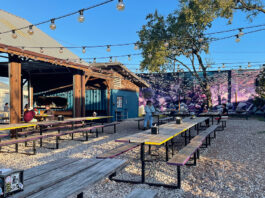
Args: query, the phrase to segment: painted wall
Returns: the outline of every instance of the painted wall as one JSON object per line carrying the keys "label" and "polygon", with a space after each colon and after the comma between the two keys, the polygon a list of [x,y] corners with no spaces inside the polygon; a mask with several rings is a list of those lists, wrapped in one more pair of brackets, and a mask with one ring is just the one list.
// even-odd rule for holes
{"label": "painted wall", "polygon": [[[141,89],[139,99],[139,105],[145,105],[146,100],[152,100],[155,106],[156,107],[162,110],[166,108],[172,108],[177,106],[179,101],[183,103],[187,104],[189,109],[194,111],[199,109],[204,102],[205,104],[206,96],[202,93],[201,89],[196,80],[190,73],[186,72],[184,73],[178,73],[174,75],[172,73],[156,74],[139,74],[139,76],[148,82],[151,86],[151,88]],[[209,77],[212,96],[212,101],[214,106],[224,103],[229,103],[242,102],[250,103],[256,94],[255,89],[255,82],[256,78],[260,71],[261,70],[234,70],[232,71],[211,71],[207,73]]]}
{"label": "painted wall", "polygon": [[[111,108],[111,113],[114,117],[114,119],[113,120],[119,119],[119,115],[123,116],[121,118],[121,119],[132,118],[138,117],[139,94],[138,92],[122,90],[111,90],[111,100],[110,104]],[[119,108],[119,105],[117,105],[117,97],[122,97],[122,104],[123,105],[119,104],[123,107]]]}

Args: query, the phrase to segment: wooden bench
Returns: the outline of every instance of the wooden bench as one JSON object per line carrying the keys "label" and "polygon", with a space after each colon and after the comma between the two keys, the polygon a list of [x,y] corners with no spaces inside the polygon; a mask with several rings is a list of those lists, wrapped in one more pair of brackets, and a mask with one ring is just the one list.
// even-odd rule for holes
{"label": "wooden bench", "polygon": [[114,122],[110,123],[103,123],[102,126],[103,124],[102,130],[102,134],[104,132],[104,128],[107,127],[113,126],[114,128],[114,133],[116,133],[116,125],[120,124],[120,122]]}
{"label": "wooden bench", "polygon": [[[211,133],[215,132],[216,128],[217,130],[218,125],[213,125],[193,138],[189,144],[182,149],[171,159],[166,164],[178,166],[177,167],[177,176],[178,182],[176,187],[179,188],[181,188],[181,172],[180,167],[186,165],[196,165],[196,160],[199,159],[199,148],[203,145],[203,141],[206,140],[206,148],[209,140],[209,145],[211,136],[210,138]],[[194,160],[193,164],[187,164],[187,163],[192,157],[192,155]]]}
{"label": "wooden bench", "polygon": [[66,158],[62,158],[55,161],[39,166],[29,169],[24,171],[24,191],[15,194],[10,198],[24,198],[28,197],[35,198],[39,197],[52,198],[59,198],[63,197],[76,196],[79,198],[83,198],[83,191],[88,187],[109,176],[122,168],[126,165],[126,161],[119,159],[94,159],[96,158],[88,159]]}
{"label": "wooden bench", "polygon": [[172,117],[167,117],[163,118],[160,118],[159,121],[158,125],[159,123],[159,125],[164,123],[165,121],[165,123],[171,121],[172,119]]}
{"label": "wooden bench", "polygon": [[133,121],[136,121],[138,122],[138,128],[140,131],[140,122],[145,120],[143,119],[145,118],[138,118]]}
{"label": "wooden bench", "polygon": [[156,190],[146,189],[135,189],[126,197],[129,198],[155,198],[158,192]]}
{"label": "wooden bench", "polygon": [[109,151],[98,156],[96,157],[99,159],[113,158],[118,156],[135,148],[139,146],[140,146],[140,144],[136,144],[130,143],[128,144],[124,144]]}

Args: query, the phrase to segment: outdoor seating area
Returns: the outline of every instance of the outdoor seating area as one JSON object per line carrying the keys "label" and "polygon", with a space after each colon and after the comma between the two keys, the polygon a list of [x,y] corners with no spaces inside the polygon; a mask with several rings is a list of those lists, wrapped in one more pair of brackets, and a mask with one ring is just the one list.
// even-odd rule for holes
{"label": "outdoor seating area", "polygon": [[264,27],[265,1],[257,0],[216,0],[212,1],[192,0],[170,0],[164,1],[144,0],[51,1],[32,1],[11,0],[1,2],[0,17],[0,198],[194,198],[238,198],[265,198],[265,90]]}

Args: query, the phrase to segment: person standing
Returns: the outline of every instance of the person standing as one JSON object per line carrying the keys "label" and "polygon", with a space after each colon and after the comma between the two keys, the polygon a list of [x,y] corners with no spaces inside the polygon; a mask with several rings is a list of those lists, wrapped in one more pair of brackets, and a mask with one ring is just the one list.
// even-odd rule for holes
{"label": "person standing", "polygon": [[4,112],[9,112],[9,108],[8,103],[5,103],[4,108]]}
{"label": "person standing", "polygon": [[155,111],[154,105],[153,107],[151,100],[147,101],[147,103],[145,107],[145,114],[144,125],[144,129],[145,131],[147,127],[147,123],[149,120],[149,125],[151,129],[153,121],[153,120],[152,116]]}

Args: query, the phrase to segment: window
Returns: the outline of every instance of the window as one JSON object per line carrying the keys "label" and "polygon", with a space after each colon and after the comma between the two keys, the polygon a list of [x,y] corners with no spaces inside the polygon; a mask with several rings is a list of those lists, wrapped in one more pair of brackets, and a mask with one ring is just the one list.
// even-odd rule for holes
{"label": "window", "polygon": [[123,106],[123,97],[119,96],[117,98],[117,108],[122,108]]}

